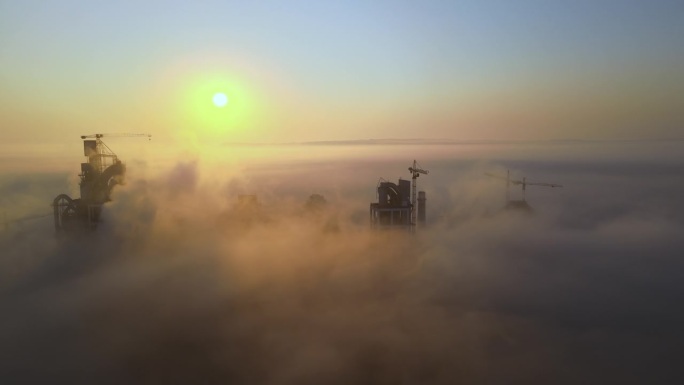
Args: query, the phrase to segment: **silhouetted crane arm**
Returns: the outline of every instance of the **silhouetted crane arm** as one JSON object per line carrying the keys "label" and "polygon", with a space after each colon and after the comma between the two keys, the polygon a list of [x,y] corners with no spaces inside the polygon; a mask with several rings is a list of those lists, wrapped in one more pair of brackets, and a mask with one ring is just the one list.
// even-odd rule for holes
{"label": "silhouetted crane arm", "polygon": [[418,168],[409,167],[408,170],[414,174],[429,174],[429,171],[427,170],[422,169]]}
{"label": "silhouetted crane arm", "polygon": [[545,183],[540,183],[526,182],[527,185],[539,186],[554,187],[552,188],[559,187],[563,187],[563,186],[559,184]]}
{"label": "silhouetted crane arm", "polygon": [[514,185],[522,185],[535,186],[558,187],[564,187],[560,184],[546,183],[528,182],[523,180],[519,180],[509,179],[507,177],[489,173],[485,173],[485,175],[499,179],[506,180],[510,183]]}
{"label": "silhouetted crane arm", "polygon": [[82,135],[81,138],[83,139],[92,138],[113,137],[146,137],[151,138],[151,134],[141,133],[106,133],[104,134],[100,134]]}

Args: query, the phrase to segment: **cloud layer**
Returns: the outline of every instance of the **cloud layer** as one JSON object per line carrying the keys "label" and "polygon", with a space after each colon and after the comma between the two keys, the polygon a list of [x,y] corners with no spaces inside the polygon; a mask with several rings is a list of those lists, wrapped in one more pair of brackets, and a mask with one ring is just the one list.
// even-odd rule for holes
{"label": "cloud layer", "polygon": [[[510,157],[502,160],[432,159],[430,175],[418,181],[428,193],[429,226],[414,235],[368,231],[367,210],[378,175],[374,172],[404,167],[390,160],[354,159],[332,161],[264,164],[227,174],[198,160],[178,162],[147,178],[131,176],[106,207],[102,224],[94,234],[63,240],[53,239],[49,218],[7,228],[0,235],[3,248],[0,277],[0,372],[9,382],[120,383],[255,383],[278,384],[327,383],[612,383],[677,382],[683,378],[676,361],[683,351],[680,271],[684,246],[684,205],[678,201],[684,189],[678,161],[654,163],[644,170],[620,162],[594,161],[592,168],[577,160]],[[504,185],[483,176],[483,171],[504,171],[508,168],[531,179],[563,183],[564,190],[529,189],[527,199],[535,210],[533,216],[502,210]],[[323,193],[329,203],[324,210],[308,211],[304,204],[311,193]],[[2,184],[5,195],[17,198],[36,195],[16,182]],[[238,205],[239,194],[258,194],[258,205]],[[58,179],[32,177],[25,186],[60,184]]]}

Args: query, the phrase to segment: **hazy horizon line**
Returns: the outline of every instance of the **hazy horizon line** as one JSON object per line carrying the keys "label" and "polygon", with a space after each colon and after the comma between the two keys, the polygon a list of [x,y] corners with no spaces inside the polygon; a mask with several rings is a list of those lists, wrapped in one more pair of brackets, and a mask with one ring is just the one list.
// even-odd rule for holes
{"label": "hazy horizon line", "polygon": [[298,145],[311,146],[342,146],[365,145],[497,145],[548,144],[572,144],[585,143],[590,144],[623,143],[627,144],[634,143],[682,142],[684,142],[684,138],[662,138],[640,139],[525,139],[521,140],[507,139],[476,139],[464,140],[454,139],[414,138],[372,138],[370,139],[321,140],[290,142],[225,142],[221,145],[232,146],[294,146]]}

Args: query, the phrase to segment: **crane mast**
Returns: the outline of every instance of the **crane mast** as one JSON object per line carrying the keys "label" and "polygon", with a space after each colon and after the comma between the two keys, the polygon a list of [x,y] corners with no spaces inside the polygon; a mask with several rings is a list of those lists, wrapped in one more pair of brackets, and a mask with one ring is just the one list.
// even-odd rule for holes
{"label": "crane mast", "polygon": [[414,227],[416,224],[416,216],[417,218],[416,202],[417,178],[422,174],[428,174],[430,171],[422,169],[414,158],[413,166],[408,168],[412,175],[412,182],[411,203],[412,207],[411,208],[411,223]]}

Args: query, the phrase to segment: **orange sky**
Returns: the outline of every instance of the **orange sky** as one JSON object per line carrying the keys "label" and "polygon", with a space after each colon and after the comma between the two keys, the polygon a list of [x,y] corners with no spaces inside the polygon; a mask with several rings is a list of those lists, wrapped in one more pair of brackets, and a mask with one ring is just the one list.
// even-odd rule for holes
{"label": "orange sky", "polygon": [[[4,143],[72,141],[82,134],[98,132],[148,132],[167,140],[221,142],[280,142],[382,138],[514,139],[645,139],[681,137],[684,118],[684,49],[680,43],[682,7],[658,2],[642,5],[546,5],[530,1],[514,6],[494,1],[462,6],[428,3],[419,8],[409,3],[324,5],[313,3],[242,5],[209,2],[201,6],[122,3],[100,5],[86,2],[61,5],[39,2],[3,3],[0,8],[0,119]],[[224,109],[211,105],[212,92],[228,93],[230,102]]]}

